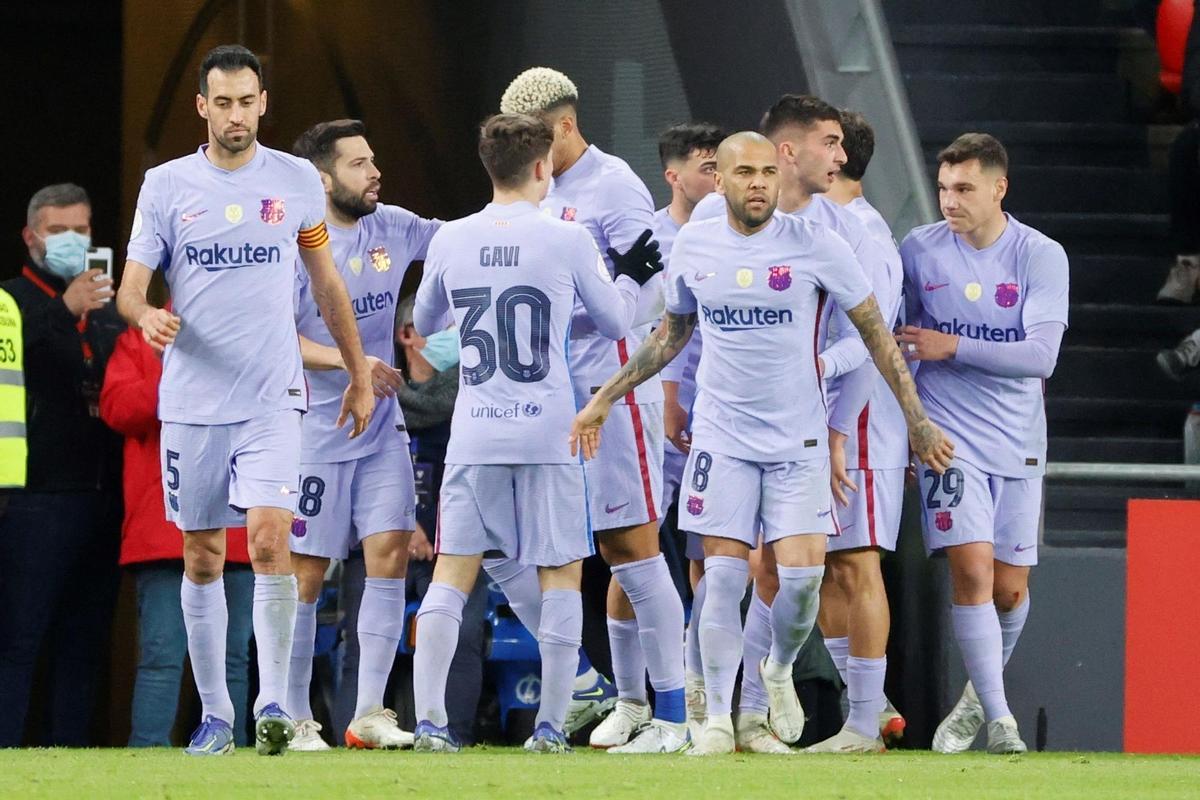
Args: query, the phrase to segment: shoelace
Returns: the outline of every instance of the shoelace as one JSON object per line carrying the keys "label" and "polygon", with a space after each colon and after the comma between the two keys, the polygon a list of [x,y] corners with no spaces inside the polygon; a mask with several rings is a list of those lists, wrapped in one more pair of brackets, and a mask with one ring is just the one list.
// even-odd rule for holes
{"label": "shoelace", "polygon": [[201,724],[193,735],[191,740],[194,742],[198,739],[202,741],[216,735],[220,726],[219,722],[211,717],[207,717]]}

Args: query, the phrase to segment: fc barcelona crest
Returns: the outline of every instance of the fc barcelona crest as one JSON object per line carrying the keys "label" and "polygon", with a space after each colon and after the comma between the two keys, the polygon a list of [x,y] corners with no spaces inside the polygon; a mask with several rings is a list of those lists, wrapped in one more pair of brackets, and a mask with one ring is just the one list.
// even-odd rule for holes
{"label": "fc barcelona crest", "polygon": [[702,497],[695,495],[689,495],[686,506],[688,513],[694,516],[700,515],[703,511],[704,505],[704,501]]}
{"label": "fc barcelona crest", "polygon": [[564,221],[572,222],[576,220],[577,209],[573,207],[563,207],[560,218]]}
{"label": "fc barcelona crest", "polygon": [[784,291],[792,285],[791,266],[787,265],[769,266],[768,286],[775,291]]}
{"label": "fc barcelona crest", "polygon": [[1018,283],[1001,283],[996,285],[995,300],[997,305],[1003,308],[1010,308],[1016,305],[1019,300],[1020,294],[1020,288]]}
{"label": "fc barcelona crest", "polygon": [[386,247],[382,246],[378,246],[367,251],[373,267],[376,271],[381,273],[389,270],[392,263]]}
{"label": "fc barcelona crest", "polygon": [[935,513],[935,525],[936,529],[942,532],[948,532],[953,526],[952,511],[939,511]]}
{"label": "fc barcelona crest", "polygon": [[268,198],[261,201],[260,216],[263,222],[270,225],[276,225],[281,223],[285,216],[284,200],[281,198]]}

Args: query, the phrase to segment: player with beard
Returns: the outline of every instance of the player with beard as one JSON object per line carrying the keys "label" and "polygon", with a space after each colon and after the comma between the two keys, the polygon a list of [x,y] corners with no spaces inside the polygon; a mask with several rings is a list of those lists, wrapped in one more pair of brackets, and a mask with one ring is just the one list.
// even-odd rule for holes
{"label": "player with beard", "polygon": [[298,269],[296,318],[310,391],[310,405],[302,423],[301,494],[290,538],[300,600],[291,659],[288,710],[298,721],[293,750],[328,750],[309,704],[317,601],[330,558],[345,559],[352,547],[362,545],[367,576],[358,618],[359,663],[357,709],[343,737],[347,747],[392,749],[412,744],[412,735],[399,729],[395,712],[384,707],[383,696],[402,631],[409,541],[415,524],[415,487],[405,423],[394,393],[403,378],[392,366],[394,351],[392,335],[396,304],[409,263],[425,258],[428,243],[442,222],[422,218],[403,208],[378,202],[382,177],[360,121],[345,119],[317,124],[298,138],[293,152],[315,164],[327,194],[326,215],[334,259],[350,293],[360,336],[371,367],[377,403],[371,422],[362,436],[348,441],[336,425],[338,400],[348,381],[343,362],[322,321],[307,275]]}
{"label": "player with beard", "polygon": [[[260,61],[245,47],[228,45],[214,48],[202,61],[195,107],[208,126],[208,142],[195,153],[148,170],[139,195],[117,309],[164,357],[159,393],[164,489],[168,517],[184,532],[184,576],[181,593],[191,663],[202,704],[202,720],[186,751],[194,755],[219,755],[233,750],[234,709],[224,680],[227,612],[222,578],[226,526],[246,524],[255,582],[253,621],[258,656],[260,693],[254,705],[256,746],[260,754],[283,754],[294,735],[294,723],[284,709],[298,597],[287,544],[299,493],[301,413],[308,403],[292,307],[297,254],[308,272],[316,304],[350,374],[335,422],[354,416],[353,438],[366,429],[374,406],[370,368],[364,356],[344,283],[337,273],[329,247],[321,180],[311,163],[256,143],[257,128],[267,104]],[[162,267],[175,313],[149,305],[145,296],[154,271]]]}
{"label": "player with beard", "polygon": [[763,679],[775,682],[777,667],[790,667],[815,622],[827,535],[833,533],[826,415],[816,360],[823,306],[828,295],[843,307],[904,410],[913,450],[933,470],[942,470],[952,457],[954,447],[925,415],[912,378],[872,295],[870,285],[846,242],[825,227],[791,215],[775,214],[780,184],[777,150],[770,139],[745,131],[726,139],[718,150],[718,190],[726,197],[728,216],[688,224],[676,239],[666,283],[667,310],[662,323],[620,370],[602,386],[575,420],[571,437],[590,457],[599,446],[600,429],[616,399],[659,371],[681,351],[696,324],[704,326],[705,354],[699,366],[691,452],[685,472],[687,499],[678,512],[688,528],[704,535],[707,594],[700,624],[708,713],[706,728],[691,753],[705,755],[733,752],[735,744],[730,702],[742,651],[741,603],[748,575],[747,559],[760,534],[775,547],[780,585],[772,610],[772,644]]}

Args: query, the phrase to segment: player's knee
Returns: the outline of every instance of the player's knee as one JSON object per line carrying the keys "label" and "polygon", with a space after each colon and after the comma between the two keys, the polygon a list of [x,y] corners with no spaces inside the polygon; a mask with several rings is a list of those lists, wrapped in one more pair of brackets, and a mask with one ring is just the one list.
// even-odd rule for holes
{"label": "player's knee", "polygon": [[960,564],[952,572],[954,590],[956,601],[960,604],[978,604],[987,602],[993,595],[993,572],[990,564]]}
{"label": "player's knee", "polygon": [[1024,600],[1027,588],[1023,583],[1017,584],[1001,585],[998,581],[993,590],[993,600],[998,611],[1002,613],[1009,612],[1019,607]]}
{"label": "player's knee", "polygon": [[882,594],[884,590],[882,578],[877,561],[872,561],[871,556],[831,559],[828,565],[827,574],[832,571],[837,585],[845,596],[858,598],[868,595]]}

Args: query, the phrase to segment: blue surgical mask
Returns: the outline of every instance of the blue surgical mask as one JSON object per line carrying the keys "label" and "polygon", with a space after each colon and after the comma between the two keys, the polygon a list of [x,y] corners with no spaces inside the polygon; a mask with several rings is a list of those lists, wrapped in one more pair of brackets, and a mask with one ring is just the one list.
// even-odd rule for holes
{"label": "blue surgical mask", "polygon": [[44,260],[46,269],[66,281],[70,281],[85,271],[87,250],[92,245],[90,236],[69,230],[44,237],[46,252]]}
{"label": "blue surgical mask", "polygon": [[458,330],[450,329],[433,334],[426,338],[426,342],[419,352],[430,364],[435,370],[441,372],[459,364],[459,351]]}

